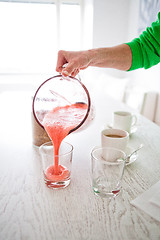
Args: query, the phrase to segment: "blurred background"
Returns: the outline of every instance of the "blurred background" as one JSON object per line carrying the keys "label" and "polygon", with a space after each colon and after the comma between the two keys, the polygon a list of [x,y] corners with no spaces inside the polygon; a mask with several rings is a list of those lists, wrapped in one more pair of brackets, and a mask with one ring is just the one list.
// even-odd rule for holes
{"label": "blurred background", "polygon": [[[160,0],[64,0],[0,0],[0,91],[34,91],[41,82],[50,77],[57,74],[55,71],[58,50],[62,49],[67,50],[78,50],[112,46],[130,41],[137,36],[156,19],[160,8]],[[124,72],[111,69],[89,68],[81,72],[80,76],[85,85],[92,91],[103,91],[114,98],[124,102],[135,109],[141,111],[145,93],[148,92],[160,92],[160,69],[159,64],[148,70],[141,69],[130,72]]]}

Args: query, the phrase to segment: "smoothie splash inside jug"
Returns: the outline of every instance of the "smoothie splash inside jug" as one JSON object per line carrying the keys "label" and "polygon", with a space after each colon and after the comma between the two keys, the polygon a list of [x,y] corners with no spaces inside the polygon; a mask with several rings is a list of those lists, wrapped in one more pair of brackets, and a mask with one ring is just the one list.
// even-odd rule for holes
{"label": "smoothie splash inside jug", "polygon": [[80,128],[85,127],[89,118],[89,114],[91,109],[91,103],[89,93],[87,89],[78,79],[71,77],[65,77],[61,75],[58,75],[47,80],[41,84],[37,90],[33,99],[33,113],[36,120],[41,127],[44,128],[51,140],[54,147],[54,154],[53,165],[49,167],[46,171],[45,176],[48,180],[56,181],[58,176],[63,178],[63,171],[65,171],[65,177],[68,177],[70,174],[64,166],[59,165],[58,155],[60,146],[64,138],[69,134]]}

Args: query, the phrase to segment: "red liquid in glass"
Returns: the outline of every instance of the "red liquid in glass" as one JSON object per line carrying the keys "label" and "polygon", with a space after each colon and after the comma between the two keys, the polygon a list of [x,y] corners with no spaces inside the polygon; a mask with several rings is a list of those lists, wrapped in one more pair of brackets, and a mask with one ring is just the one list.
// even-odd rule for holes
{"label": "red liquid in glass", "polygon": [[119,190],[121,189],[112,191],[112,193],[116,195],[117,194],[121,191]]}
{"label": "red liquid in glass", "polygon": [[50,138],[52,141],[54,148],[54,165],[52,165],[47,169],[45,174],[47,179],[51,181],[59,181],[64,179],[68,177],[70,173],[68,169],[65,167],[61,165],[59,165],[59,159],[58,157],[60,145],[63,140],[68,134],[69,132],[81,123],[84,118],[86,114],[87,108],[87,104],[81,103],[75,103],[77,104],[68,105],[60,107],[56,107],[55,109],[51,111],[46,114],[43,121],[43,125]]}

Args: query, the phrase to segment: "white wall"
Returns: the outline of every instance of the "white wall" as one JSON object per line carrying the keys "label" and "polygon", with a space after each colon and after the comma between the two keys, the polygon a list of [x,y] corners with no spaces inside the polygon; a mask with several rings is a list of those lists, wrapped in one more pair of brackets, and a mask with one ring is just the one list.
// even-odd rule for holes
{"label": "white wall", "polygon": [[94,8],[93,29],[93,47],[102,47],[111,46],[127,41],[128,26],[129,8],[129,2],[131,1],[125,0],[94,0]]}
{"label": "white wall", "polygon": [[[138,9],[139,7],[139,0],[99,0],[93,0],[94,7],[93,22],[93,48],[114,46],[129,41],[137,35]],[[108,74],[115,77],[122,78],[127,77],[126,73],[118,70],[110,69],[98,69],[98,73],[104,74]],[[97,70],[95,70],[96,75]]]}

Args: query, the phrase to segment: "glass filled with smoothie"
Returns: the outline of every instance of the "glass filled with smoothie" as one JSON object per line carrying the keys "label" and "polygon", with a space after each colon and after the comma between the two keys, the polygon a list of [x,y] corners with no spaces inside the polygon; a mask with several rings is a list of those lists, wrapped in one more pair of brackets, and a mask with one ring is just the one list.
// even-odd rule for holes
{"label": "glass filled with smoothie", "polygon": [[[63,141],[60,146],[59,150],[58,155],[55,155],[53,146],[52,141],[51,141],[41,145],[39,149],[41,155],[42,161],[43,174],[45,183],[47,187],[55,189],[63,188],[67,187],[70,183],[71,179],[72,161],[73,150],[73,146],[69,143]],[[54,160],[54,165],[53,162],[53,158]]]}
{"label": "glass filled with smoothie", "polygon": [[[58,75],[47,80],[43,83],[40,86],[37,90],[33,99],[33,113],[36,120],[39,125],[44,128],[48,135],[51,140],[48,146],[44,144],[40,147],[40,151],[44,162],[44,156],[48,157],[46,156],[42,150],[47,149],[52,149],[49,153],[52,159],[52,163],[50,162],[46,167],[44,171],[44,177],[46,185],[51,188],[63,188],[69,185],[70,179],[70,175],[71,169],[66,166],[65,167],[65,163],[59,163],[62,156],[73,152],[73,147],[67,152],[62,151],[63,145],[65,144],[63,141],[66,136],[71,133],[83,127],[87,121],[89,117],[91,103],[89,93],[87,89],[78,79],[70,77],[63,77],[62,75]],[[72,156],[67,155],[71,160]]]}

